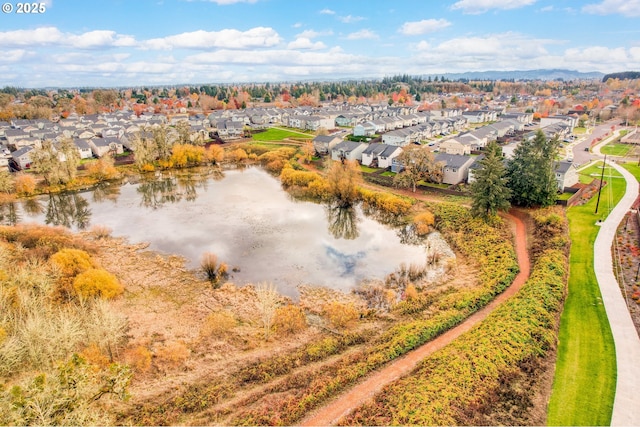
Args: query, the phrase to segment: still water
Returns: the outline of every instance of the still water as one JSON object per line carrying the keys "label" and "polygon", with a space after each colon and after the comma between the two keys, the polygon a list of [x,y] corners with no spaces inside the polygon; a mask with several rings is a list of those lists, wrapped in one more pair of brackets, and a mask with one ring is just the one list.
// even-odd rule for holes
{"label": "still water", "polygon": [[210,171],[194,171],[159,174],[122,185],[102,187],[88,192],[47,196],[0,207],[0,223],[31,222],[62,225],[75,230],[87,229],[94,225],[102,225],[111,229],[114,236],[126,236],[131,243],[148,242],[152,250],[185,256],[191,268],[196,268],[204,252],[211,252],[238,272],[231,272],[231,281],[237,284],[272,282],[285,294],[295,297],[297,284],[320,285],[347,291],[364,278],[382,278],[396,269],[402,263],[424,265],[425,246],[404,244],[401,232],[365,216],[359,208],[345,210],[294,199],[282,189],[279,181],[260,168],[249,168],[242,170],[231,170],[215,175]]}

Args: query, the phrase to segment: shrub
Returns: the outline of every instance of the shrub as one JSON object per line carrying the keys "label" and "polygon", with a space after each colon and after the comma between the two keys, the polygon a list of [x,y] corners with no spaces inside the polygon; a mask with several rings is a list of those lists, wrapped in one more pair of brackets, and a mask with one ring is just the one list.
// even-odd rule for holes
{"label": "shrub", "polygon": [[176,368],[183,364],[189,356],[190,352],[186,345],[182,342],[173,342],[164,345],[155,353],[160,362],[173,368]]}
{"label": "shrub", "polygon": [[228,273],[226,264],[221,262],[219,263],[216,255],[207,251],[202,257],[200,266],[202,270],[206,275],[208,279],[214,286],[218,288],[220,279],[226,277]]}
{"label": "shrub", "polygon": [[290,304],[276,309],[274,323],[274,327],[277,332],[285,335],[294,334],[303,330],[307,327],[305,314],[301,308],[292,304]]}
{"label": "shrub", "polygon": [[345,304],[337,302],[332,302],[323,306],[323,313],[332,326],[339,329],[346,328],[353,325],[360,316],[358,311],[353,304],[354,303]]}
{"label": "shrub", "polygon": [[425,211],[417,215],[414,219],[415,228],[418,235],[423,236],[429,234],[432,230],[432,228],[435,223],[435,219],[433,214],[429,211]]}
{"label": "shrub", "polygon": [[217,145],[211,145],[207,148],[206,153],[206,159],[212,163],[215,164],[222,162],[224,159],[224,152],[223,148]]}
{"label": "shrub", "polygon": [[95,225],[91,228],[90,232],[96,240],[97,239],[104,239],[110,236],[112,232],[112,230],[108,227],[101,225]]}
{"label": "shrub", "polygon": [[248,159],[248,155],[246,151],[241,148],[238,148],[228,153],[225,157],[229,160],[233,162],[239,163],[243,162]]}
{"label": "shrub", "polygon": [[119,173],[114,165],[114,161],[112,157],[107,155],[93,162],[87,166],[87,174],[92,178],[100,182],[117,178],[119,177]]}
{"label": "shrub", "polygon": [[35,192],[36,184],[36,179],[31,175],[22,173],[17,175],[15,179],[15,191],[20,195],[31,195]]}
{"label": "shrub", "polygon": [[77,275],[73,283],[73,286],[77,294],[83,299],[95,297],[100,297],[106,299],[111,299],[123,293],[124,289],[115,276],[105,270],[101,269],[91,268]]}
{"label": "shrub", "polygon": [[236,320],[232,313],[224,311],[210,313],[206,318],[202,330],[202,334],[206,336],[217,335],[221,335],[229,331],[236,326]]}
{"label": "shrub", "polygon": [[127,349],[124,353],[124,359],[128,365],[132,367],[135,372],[143,373],[148,372],[151,366],[152,354],[145,346],[140,345],[133,348]]}
{"label": "shrub", "polygon": [[14,191],[15,187],[15,183],[13,178],[9,172],[5,169],[0,171],[0,192],[5,193],[10,193]]}
{"label": "shrub", "polygon": [[50,261],[59,268],[64,277],[73,277],[91,268],[96,268],[97,266],[89,254],[85,250],[65,248],[57,252],[51,256]]}

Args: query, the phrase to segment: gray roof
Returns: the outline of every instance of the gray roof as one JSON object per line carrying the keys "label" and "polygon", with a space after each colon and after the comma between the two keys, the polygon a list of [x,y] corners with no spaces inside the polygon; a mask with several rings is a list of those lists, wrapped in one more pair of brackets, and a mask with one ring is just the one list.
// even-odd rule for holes
{"label": "gray roof", "polygon": [[339,143],[332,149],[337,151],[340,150],[348,152],[352,151],[358,148],[362,143],[354,141],[343,141]]}
{"label": "gray roof", "polygon": [[555,163],[555,171],[564,174],[573,166],[573,163],[565,161],[560,161]]}
{"label": "gray roof", "polygon": [[435,162],[444,162],[447,166],[455,168],[459,168],[463,166],[473,159],[471,156],[439,153],[435,158]]}

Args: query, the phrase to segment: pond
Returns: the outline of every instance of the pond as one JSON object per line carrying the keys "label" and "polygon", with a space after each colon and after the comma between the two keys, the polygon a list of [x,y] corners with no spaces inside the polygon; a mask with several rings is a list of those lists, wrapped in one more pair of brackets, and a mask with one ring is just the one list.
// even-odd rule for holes
{"label": "pond", "polygon": [[425,245],[405,244],[402,232],[364,215],[359,208],[338,209],[311,202],[294,200],[281,186],[279,181],[260,168],[253,167],[241,170],[227,170],[224,174],[201,170],[158,174],[121,185],[111,185],[80,193],[50,195],[0,206],[0,221],[7,224],[32,222],[65,226],[75,230],[87,229],[94,225],[110,227],[114,236],[126,236],[131,243],[148,242],[151,250],[185,256],[190,268],[197,268],[204,252],[214,253],[232,269],[230,280],[239,285],[250,283],[273,282],[283,294],[295,297],[297,284],[318,285],[348,291],[365,278],[383,278],[398,268],[401,263],[423,265],[426,261]]}

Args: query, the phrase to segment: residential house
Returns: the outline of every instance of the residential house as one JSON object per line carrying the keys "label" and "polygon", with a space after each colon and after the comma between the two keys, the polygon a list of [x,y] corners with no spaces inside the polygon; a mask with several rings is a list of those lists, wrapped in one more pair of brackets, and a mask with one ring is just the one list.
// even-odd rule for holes
{"label": "residential house", "polygon": [[0,170],[7,170],[9,163],[10,159],[12,158],[10,150],[4,145],[0,144]]}
{"label": "residential house", "polygon": [[19,149],[10,154],[15,162],[22,170],[30,168],[32,161],[29,153],[35,148],[31,146],[27,146]]}
{"label": "residential house", "polygon": [[81,159],[85,159],[93,157],[93,154],[91,146],[88,140],[84,139],[76,139],[73,141],[78,150]]}
{"label": "residential house", "polygon": [[382,141],[384,144],[397,146],[400,147],[404,147],[412,142],[412,133],[409,129],[400,129],[391,131],[386,133],[382,135]]}
{"label": "residential house", "polygon": [[355,125],[353,129],[353,136],[362,136],[373,137],[375,134],[377,129],[375,124],[370,121]]}
{"label": "residential house", "polygon": [[466,111],[461,114],[467,119],[469,123],[474,123],[474,124],[486,122],[487,121],[485,117],[485,112],[480,110],[477,110],[473,111]]}
{"label": "residential house", "polygon": [[362,164],[366,166],[382,168],[388,168],[392,166],[392,160],[402,153],[402,149],[398,146],[384,144],[374,143],[368,146],[362,153]]}
{"label": "residential house", "polygon": [[335,146],[331,151],[331,158],[336,161],[341,160],[354,160],[361,161],[363,151],[367,148],[367,144],[351,141],[342,141]]}
{"label": "residential house", "polygon": [[456,155],[440,153],[435,158],[436,163],[441,164],[443,172],[442,183],[453,185],[467,182],[468,177],[469,167],[474,163],[474,157],[463,155]]}
{"label": "residential house", "polygon": [[318,135],[312,141],[315,151],[320,154],[324,155],[329,154],[334,147],[342,141],[342,137],[339,135]]}
{"label": "residential house", "polygon": [[558,191],[563,193],[565,188],[571,187],[579,182],[579,176],[576,168],[573,163],[565,161],[560,161],[555,163],[555,175],[558,186]]}
{"label": "residential house", "polygon": [[95,138],[87,141],[91,148],[93,155],[99,158],[109,153],[118,154],[122,154],[124,151],[124,147],[121,141],[115,138]]}
{"label": "residential house", "polygon": [[440,143],[439,151],[451,155],[469,155],[471,151],[471,144],[465,140],[461,140],[458,138],[451,138]]}

